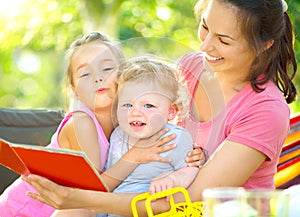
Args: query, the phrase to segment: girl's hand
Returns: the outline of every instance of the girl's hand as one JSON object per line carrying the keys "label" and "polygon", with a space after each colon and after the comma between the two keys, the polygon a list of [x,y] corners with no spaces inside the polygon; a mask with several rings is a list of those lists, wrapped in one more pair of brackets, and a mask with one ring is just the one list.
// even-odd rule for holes
{"label": "girl's hand", "polygon": [[194,150],[190,151],[187,155],[186,160],[187,166],[192,167],[199,167],[199,168],[203,166],[206,162],[208,158],[208,156],[206,152],[199,146],[196,146],[195,144]]}
{"label": "girl's hand", "polygon": [[162,136],[165,134],[170,130],[166,129],[168,128],[160,130],[160,131],[149,138],[145,139],[140,139],[121,159],[126,160],[137,163],[144,163],[156,161],[161,162],[168,162],[172,161],[170,159],[161,157],[159,154],[173,149],[176,148],[176,144],[164,145],[167,143],[173,140],[176,136],[177,135],[173,134],[166,136]]}

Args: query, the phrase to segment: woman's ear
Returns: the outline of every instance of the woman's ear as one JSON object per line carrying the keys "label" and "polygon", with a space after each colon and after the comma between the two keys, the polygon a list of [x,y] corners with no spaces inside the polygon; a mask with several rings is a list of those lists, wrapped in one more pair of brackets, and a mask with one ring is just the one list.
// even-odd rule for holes
{"label": "woman's ear", "polygon": [[273,39],[265,42],[264,43],[264,47],[263,45],[264,51],[265,51],[269,49],[274,43],[274,40]]}
{"label": "woman's ear", "polygon": [[172,104],[169,109],[168,120],[172,120],[176,117],[178,110],[177,106],[174,104]]}

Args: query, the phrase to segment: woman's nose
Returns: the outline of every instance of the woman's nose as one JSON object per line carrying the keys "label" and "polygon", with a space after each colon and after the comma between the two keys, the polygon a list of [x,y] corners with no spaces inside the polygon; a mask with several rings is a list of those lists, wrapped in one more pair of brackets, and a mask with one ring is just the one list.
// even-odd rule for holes
{"label": "woman's nose", "polygon": [[207,52],[212,50],[214,49],[213,38],[209,35],[211,34],[207,34],[205,38],[202,39],[202,42],[200,46],[201,51]]}

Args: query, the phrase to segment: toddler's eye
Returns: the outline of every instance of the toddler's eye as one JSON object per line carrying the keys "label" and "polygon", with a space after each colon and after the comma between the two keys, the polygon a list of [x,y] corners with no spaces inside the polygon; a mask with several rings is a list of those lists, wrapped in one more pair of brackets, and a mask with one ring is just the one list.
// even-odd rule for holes
{"label": "toddler's eye", "polygon": [[125,103],[127,104],[123,104],[122,107],[129,108],[131,108],[133,106],[129,103]]}
{"label": "toddler's eye", "polygon": [[152,108],[155,107],[151,104],[145,104],[144,107],[147,108]]}

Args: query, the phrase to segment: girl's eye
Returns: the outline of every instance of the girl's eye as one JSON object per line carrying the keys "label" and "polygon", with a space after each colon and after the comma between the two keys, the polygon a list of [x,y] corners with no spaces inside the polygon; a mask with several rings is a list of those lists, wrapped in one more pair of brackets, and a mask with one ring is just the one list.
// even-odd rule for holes
{"label": "girl's eye", "polygon": [[115,68],[111,67],[106,67],[108,68],[104,68],[103,71],[108,72],[106,71],[111,71]]}
{"label": "girl's eye", "polygon": [[90,73],[86,71],[85,73],[84,71],[84,73],[80,75],[80,78],[86,77],[90,75]]}
{"label": "girl's eye", "polygon": [[147,108],[152,108],[155,107],[151,104],[145,104],[144,107]]}

